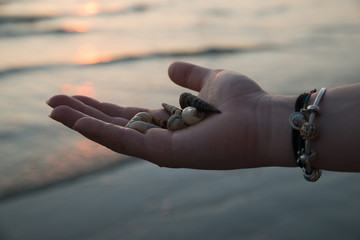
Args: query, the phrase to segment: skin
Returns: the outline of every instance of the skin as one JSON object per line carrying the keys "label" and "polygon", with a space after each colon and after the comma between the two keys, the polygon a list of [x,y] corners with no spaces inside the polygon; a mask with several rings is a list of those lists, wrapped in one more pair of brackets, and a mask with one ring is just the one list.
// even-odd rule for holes
{"label": "skin", "polygon": [[[197,124],[187,128],[176,131],[171,131],[164,129],[150,129],[144,134],[132,129],[124,128],[126,124],[136,113],[144,111],[166,118],[170,116],[162,109],[151,110],[143,108],[118,106],[110,103],[103,103],[91,98],[83,96],[77,96],[55,95],[46,102],[53,110],[49,116],[55,120],[78,132],[88,138],[116,152],[147,160],[162,167],[204,169],[216,169],[220,170],[274,166],[293,167],[297,166],[293,155],[291,141],[291,128],[288,123],[289,116],[293,111],[297,96],[278,96],[267,93],[252,80],[245,76],[235,72],[221,70],[209,69],[183,62],[175,62],[169,66],[169,77],[176,84],[199,92],[198,96],[216,106],[222,113],[207,114],[207,118]],[[360,114],[360,103],[358,95],[360,91],[360,84],[327,90],[320,104],[322,114],[315,119],[315,125],[321,127],[319,138],[313,141],[311,146],[318,152],[318,157],[313,164],[316,168],[339,171],[360,171],[360,164],[356,155],[356,151],[359,146],[360,132],[357,124]],[[313,102],[317,94],[313,94],[309,102]]]}

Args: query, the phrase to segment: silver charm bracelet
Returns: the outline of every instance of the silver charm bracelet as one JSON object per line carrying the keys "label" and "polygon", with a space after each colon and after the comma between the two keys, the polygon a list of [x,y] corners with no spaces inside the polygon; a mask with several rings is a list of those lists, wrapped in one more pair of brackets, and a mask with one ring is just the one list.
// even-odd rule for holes
{"label": "silver charm bracelet", "polygon": [[289,116],[289,120],[290,126],[294,129],[300,132],[300,137],[305,140],[304,146],[301,150],[297,152],[297,161],[298,165],[302,168],[304,177],[307,180],[313,182],[317,181],[321,175],[321,169],[312,168],[311,164],[316,158],[316,151],[313,149],[311,149],[311,140],[315,139],[318,135],[319,131],[315,126],[314,121],[315,116],[320,113],[320,107],[318,106],[322,98],[326,91],[323,87],[319,92],[314,101],[313,105],[310,105],[301,109],[300,112],[295,112]]}

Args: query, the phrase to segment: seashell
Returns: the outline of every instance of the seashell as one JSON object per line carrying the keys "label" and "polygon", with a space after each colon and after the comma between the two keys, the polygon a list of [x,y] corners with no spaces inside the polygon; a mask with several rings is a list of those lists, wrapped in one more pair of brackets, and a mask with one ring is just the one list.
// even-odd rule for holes
{"label": "seashell", "polygon": [[167,121],[167,127],[168,129],[173,131],[181,129],[185,127],[186,127],[186,125],[182,119],[180,115],[172,115]]}
{"label": "seashell", "polygon": [[147,130],[153,128],[159,128],[159,126],[146,122],[142,121],[134,121],[129,124],[127,124],[127,127],[133,129],[134,129],[142,133],[143,133]]}
{"label": "seashell", "polygon": [[125,126],[126,127],[133,122],[137,121],[141,121],[149,123],[153,122],[152,121],[152,117],[149,113],[145,112],[140,112],[135,115],[134,116]]}
{"label": "seashell", "polygon": [[180,96],[179,101],[181,108],[185,108],[189,106],[192,106],[197,108],[197,110],[204,112],[215,112],[219,113],[222,112],[209,103],[195,96],[190,93],[182,93]]}
{"label": "seashell", "polygon": [[171,115],[181,115],[182,109],[176,107],[172,105],[166,103],[162,103],[163,108]]}
{"label": "seashell", "polygon": [[184,122],[189,125],[193,125],[197,123],[202,120],[204,116],[204,112],[199,112],[195,107],[189,106],[190,107],[186,107],[182,112],[182,115],[181,115]]}
{"label": "seashell", "polygon": [[152,123],[162,128],[167,128],[167,121],[157,116],[153,115],[150,115],[152,116]]}

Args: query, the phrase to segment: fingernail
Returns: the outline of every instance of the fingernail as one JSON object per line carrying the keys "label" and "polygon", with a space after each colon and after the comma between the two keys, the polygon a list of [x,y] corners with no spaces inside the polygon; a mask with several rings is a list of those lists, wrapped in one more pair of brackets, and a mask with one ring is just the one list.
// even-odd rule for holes
{"label": "fingernail", "polygon": [[173,68],[174,63],[170,64],[170,66],[168,68],[168,74],[170,78],[172,76],[174,71],[174,66]]}

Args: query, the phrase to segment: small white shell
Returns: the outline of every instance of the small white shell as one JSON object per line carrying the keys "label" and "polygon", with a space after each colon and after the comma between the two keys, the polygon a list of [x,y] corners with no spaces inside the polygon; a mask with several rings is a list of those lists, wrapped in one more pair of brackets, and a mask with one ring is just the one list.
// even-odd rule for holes
{"label": "small white shell", "polygon": [[125,127],[127,127],[132,123],[136,121],[141,121],[149,123],[151,123],[152,119],[151,115],[149,113],[145,112],[140,112],[138,113],[127,123]]}
{"label": "small white shell", "polygon": [[204,115],[204,113],[202,112],[196,111],[198,110],[194,107],[190,106],[188,107],[186,107],[182,112],[182,118],[185,123],[189,125],[193,125],[199,122],[203,119]]}
{"label": "small white shell", "polygon": [[145,112],[139,112],[127,123],[125,127],[128,128],[134,129],[142,133],[151,128],[159,128],[159,126],[157,126],[151,123],[152,121],[152,117],[149,113]]}
{"label": "small white shell", "polygon": [[136,121],[142,121],[150,123],[152,121],[152,117],[151,114],[150,114],[146,112],[140,112],[136,114],[131,121],[134,119]]}
{"label": "small white shell", "polygon": [[129,124],[127,124],[127,128],[129,128],[134,129],[142,133],[143,133],[147,130],[151,128],[158,128],[160,127],[153,124],[147,122],[139,121],[134,121]]}
{"label": "small white shell", "polygon": [[172,115],[167,121],[167,127],[168,129],[173,131],[181,129],[185,127],[186,126],[181,117],[182,116],[176,115]]}

